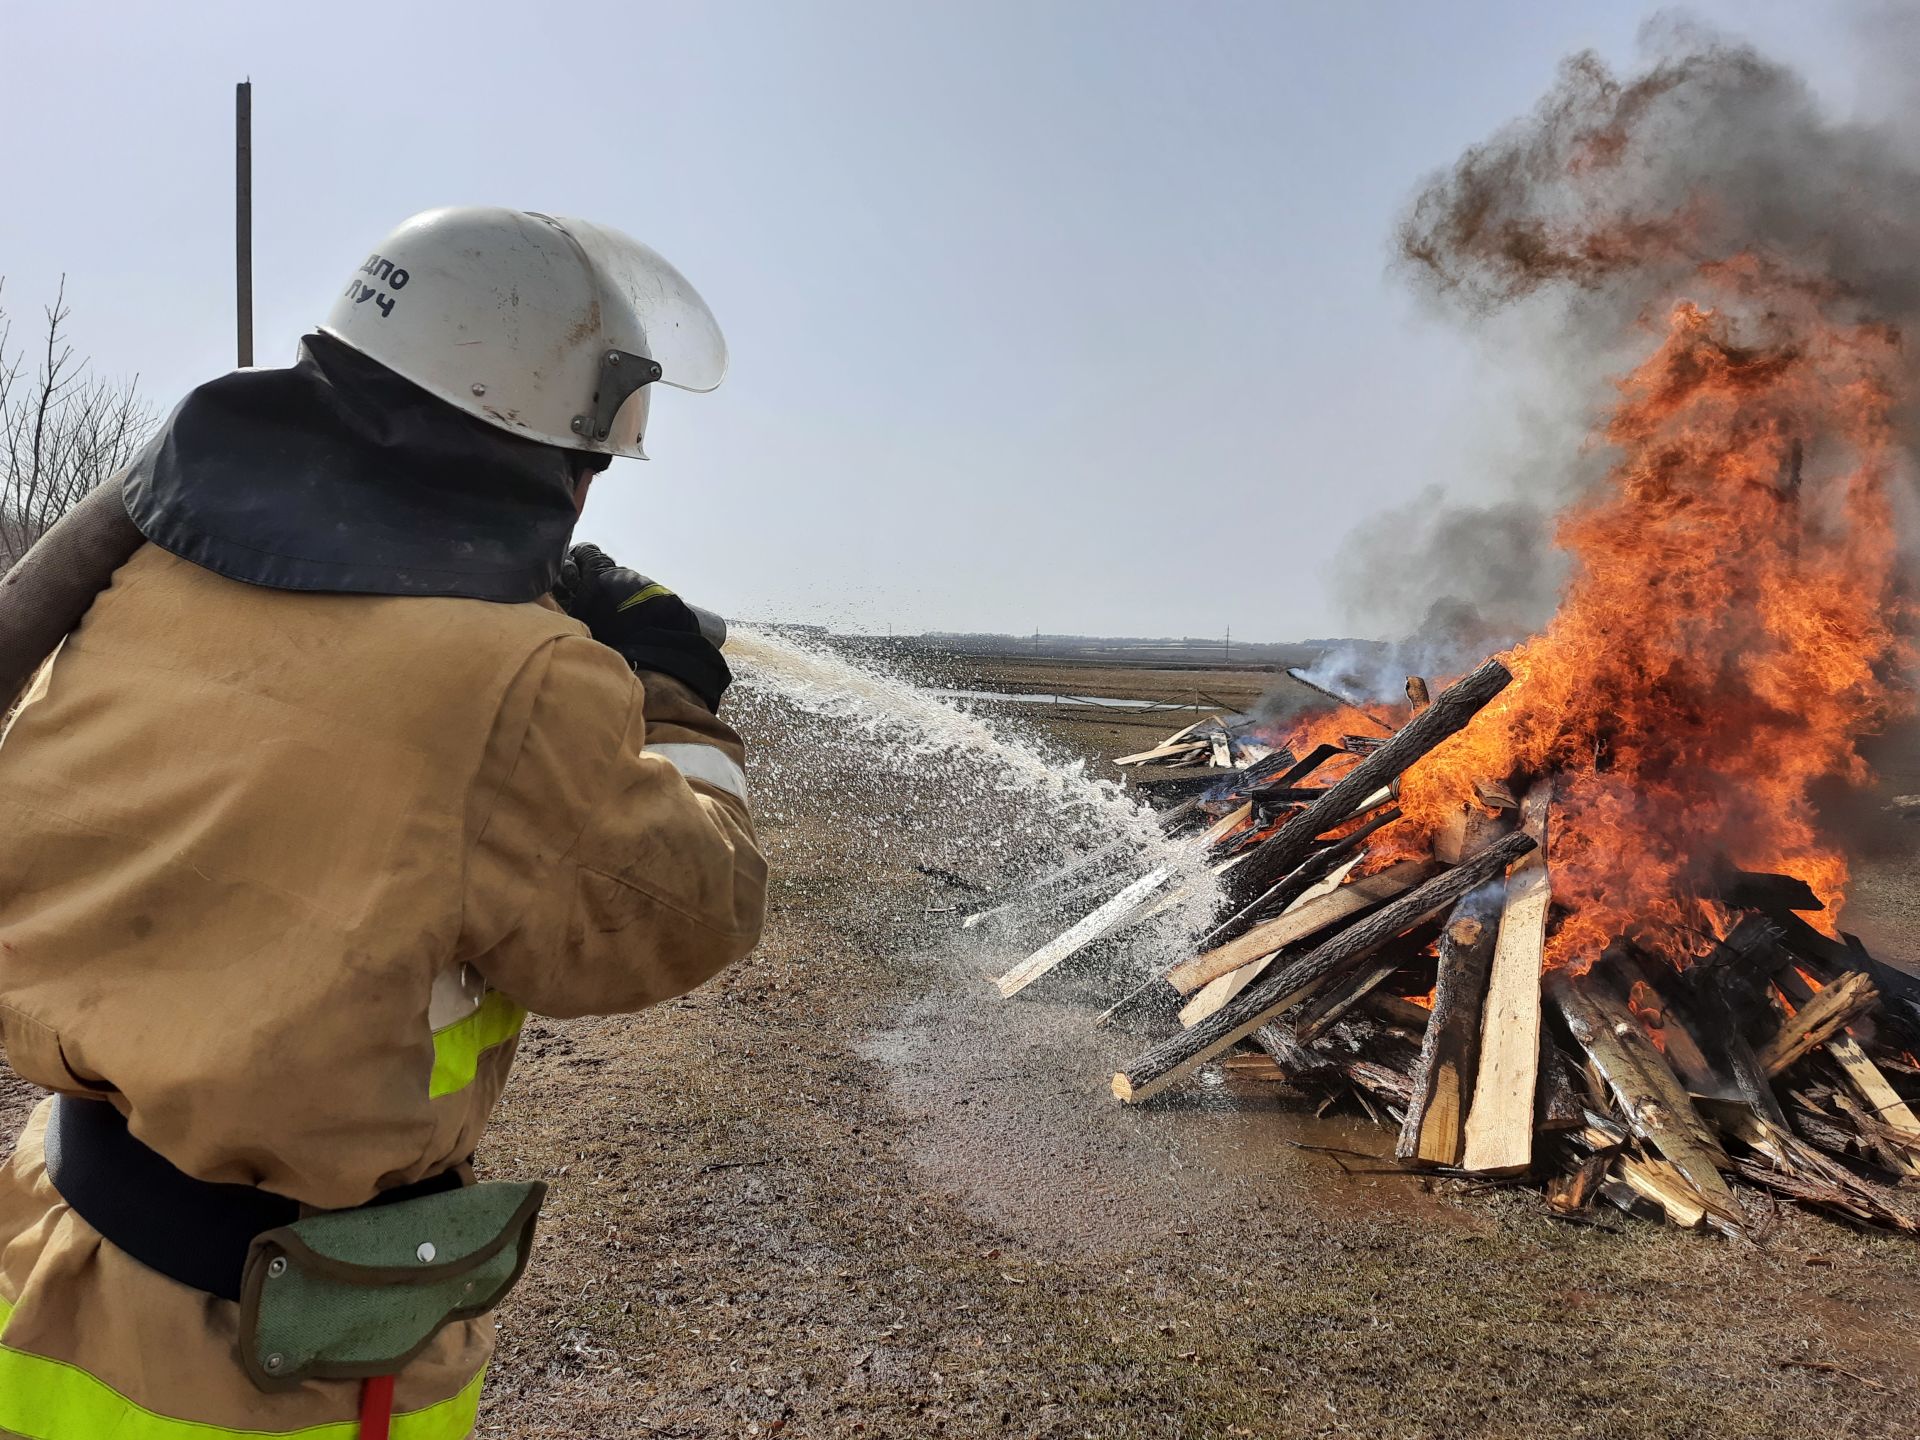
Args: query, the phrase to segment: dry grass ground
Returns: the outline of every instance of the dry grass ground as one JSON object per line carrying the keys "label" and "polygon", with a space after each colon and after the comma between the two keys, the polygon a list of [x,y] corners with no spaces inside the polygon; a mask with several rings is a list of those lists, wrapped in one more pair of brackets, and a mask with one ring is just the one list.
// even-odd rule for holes
{"label": "dry grass ground", "polygon": [[[1555,1224],[1531,1194],[1436,1189],[1402,1176],[1350,1175],[1294,1138],[1384,1152],[1389,1137],[1361,1126],[1315,1124],[1276,1087],[1229,1096],[1192,1090],[1136,1113],[1107,1100],[1103,1075],[1134,1041],[1092,1034],[1085,1007],[1055,998],[1003,1005],[967,971],[929,958],[939,936],[920,915],[927,882],[905,865],[877,868],[836,831],[799,816],[766,836],[775,863],[774,922],[759,955],[694,996],[643,1017],[536,1030],[484,1159],[498,1169],[558,1177],[539,1263],[508,1309],[483,1432],[490,1435],[1113,1436],[1911,1436],[1920,1390],[1920,1249],[1790,1213],[1763,1247],[1739,1246],[1634,1222],[1599,1231]],[[1136,741],[1128,716],[1043,713],[1066,744],[1107,755]],[[1034,674],[1024,662],[984,688],[1120,693],[1110,672]]]}
{"label": "dry grass ground", "polygon": [[[1228,1093],[1190,1088],[1136,1112],[1106,1098],[1104,1075],[1136,1040],[1092,1033],[1083,1006],[1055,995],[1002,1004],[967,966],[937,959],[943,921],[922,916],[929,881],[794,809],[765,835],[774,865],[772,925],[758,954],[694,995],[639,1017],[529,1026],[515,1078],[479,1159],[494,1174],[547,1177],[554,1191],[533,1269],[506,1309],[479,1433],[497,1437],[762,1436],[1282,1436],[1885,1437],[1914,1435],[1920,1392],[1920,1248],[1789,1213],[1764,1246],[1740,1246],[1633,1222],[1605,1231],[1554,1224],[1530,1194],[1437,1187],[1402,1176],[1352,1175],[1291,1139],[1386,1151],[1383,1131],[1309,1120],[1278,1086]],[[1107,754],[1135,744],[1126,716],[1055,716],[1061,743]],[[1109,674],[1035,685],[1117,694]]]}

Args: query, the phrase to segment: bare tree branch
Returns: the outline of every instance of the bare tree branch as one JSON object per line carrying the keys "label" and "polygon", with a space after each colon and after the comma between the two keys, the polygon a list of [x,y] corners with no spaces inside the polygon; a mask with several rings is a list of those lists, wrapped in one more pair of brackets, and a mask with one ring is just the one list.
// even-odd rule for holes
{"label": "bare tree branch", "polygon": [[64,328],[71,312],[64,299],[64,275],[54,302],[45,309],[45,330],[30,388],[22,385],[27,363],[24,349],[13,349],[11,319],[0,304],[0,568],[5,568],[95,485],[130,462],[153,429],[154,415],[138,394],[138,378],[112,382],[92,374],[89,360],[77,357]]}

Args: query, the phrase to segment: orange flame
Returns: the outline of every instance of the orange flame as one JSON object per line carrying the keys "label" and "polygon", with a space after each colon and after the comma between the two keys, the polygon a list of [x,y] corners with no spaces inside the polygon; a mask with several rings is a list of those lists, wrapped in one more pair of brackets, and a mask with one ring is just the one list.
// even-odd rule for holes
{"label": "orange flame", "polygon": [[1900,706],[1884,677],[1897,655],[1891,413],[1899,392],[1898,337],[1886,326],[1833,318],[1837,296],[1749,255],[1702,269],[1700,281],[1720,307],[1677,303],[1656,351],[1625,379],[1601,438],[1619,454],[1606,487],[1562,516],[1556,539],[1575,561],[1558,613],[1543,632],[1504,657],[1516,680],[1469,727],[1404,777],[1401,807],[1429,831],[1471,794],[1474,779],[1555,780],[1549,856],[1562,923],[1549,941],[1548,963],[1585,965],[1623,934],[1681,964],[1724,931],[1725,914],[1700,892],[1714,858],[1803,878],[1836,915],[1848,874],[1844,857],[1817,834],[1810,792],[1823,778],[1868,779],[1854,742]]}

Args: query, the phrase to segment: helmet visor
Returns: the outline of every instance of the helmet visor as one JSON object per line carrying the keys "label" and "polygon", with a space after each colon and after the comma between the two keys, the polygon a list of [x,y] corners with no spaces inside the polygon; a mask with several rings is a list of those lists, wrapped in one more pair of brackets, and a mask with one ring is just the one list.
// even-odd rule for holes
{"label": "helmet visor", "polygon": [[[647,355],[661,365],[661,382],[690,391],[712,391],[724,379],[728,359],[725,340],[712,313],[693,285],[670,263],[651,248],[615,230],[571,217],[545,217],[577,243],[613,302],[603,320],[603,337],[618,347]],[[622,336],[629,314],[639,333]]]}

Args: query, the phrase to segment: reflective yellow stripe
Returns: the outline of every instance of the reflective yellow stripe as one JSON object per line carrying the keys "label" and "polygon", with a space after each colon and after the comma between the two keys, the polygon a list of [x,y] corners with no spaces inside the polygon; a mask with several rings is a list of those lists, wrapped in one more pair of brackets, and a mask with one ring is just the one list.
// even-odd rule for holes
{"label": "reflective yellow stripe", "polygon": [[429,1088],[430,1099],[459,1091],[474,1081],[481,1053],[518,1035],[527,1012],[498,991],[489,991],[472,1015],[433,1033],[434,1061]]}
{"label": "reflective yellow stripe", "polygon": [[654,598],[670,596],[674,593],[664,585],[655,581],[623,600],[617,608],[617,611],[624,611]]}
{"label": "reflective yellow stripe", "polygon": [[[100,1380],[69,1363],[7,1347],[3,1331],[14,1307],[0,1298],[0,1431],[37,1440],[206,1440],[269,1438],[273,1440],[356,1440],[360,1428],[354,1419],[289,1430],[234,1429],[160,1415],[132,1402]],[[390,1432],[392,1440],[462,1440],[474,1427],[485,1370],[453,1397],[423,1409],[395,1415]]]}

